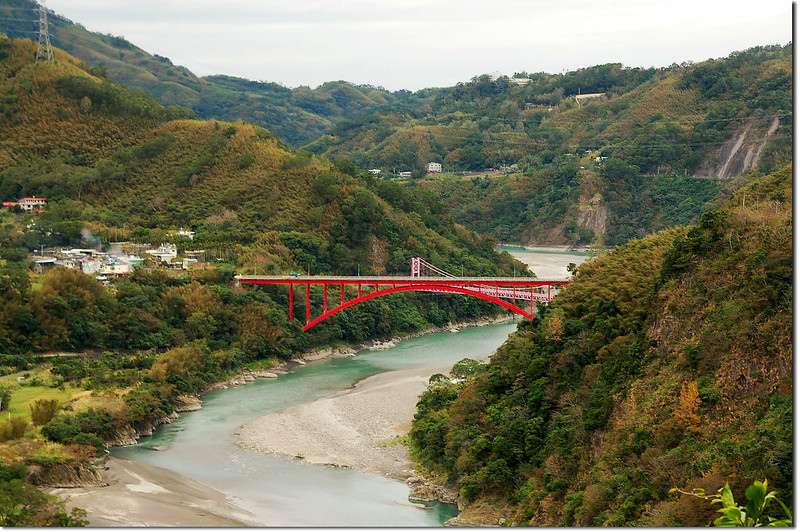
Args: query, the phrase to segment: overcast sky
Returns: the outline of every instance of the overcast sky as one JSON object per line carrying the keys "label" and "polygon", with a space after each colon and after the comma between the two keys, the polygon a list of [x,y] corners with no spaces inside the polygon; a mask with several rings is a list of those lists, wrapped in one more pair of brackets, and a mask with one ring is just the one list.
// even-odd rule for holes
{"label": "overcast sky", "polygon": [[617,61],[629,67],[660,67],[689,60],[698,62],[757,45],[786,44],[792,40],[792,3],[788,0],[297,0],[47,0],[47,7],[92,31],[122,36],[147,51],[167,57],[198,75],[223,74],[280,83],[289,87],[304,85],[315,87],[327,81],[341,80],[384,87],[391,90],[452,86],[480,74],[498,71],[510,76],[517,72],[557,72]]}

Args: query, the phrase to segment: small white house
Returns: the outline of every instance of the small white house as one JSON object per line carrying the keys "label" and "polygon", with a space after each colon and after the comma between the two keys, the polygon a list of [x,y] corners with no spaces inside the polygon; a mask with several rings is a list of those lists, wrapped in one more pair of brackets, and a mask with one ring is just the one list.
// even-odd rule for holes
{"label": "small white house", "polygon": [[47,201],[46,198],[31,197],[21,198],[18,203],[21,209],[28,211],[35,209],[39,209],[45,206]]}
{"label": "small white house", "polygon": [[133,269],[133,265],[125,261],[113,260],[103,265],[99,272],[101,275],[108,276],[117,276],[130,274]]}
{"label": "small white house", "polygon": [[145,253],[152,255],[160,261],[165,262],[170,262],[177,257],[177,246],[173,244],[162,244],[159,248],[155,249],[146,250]]}
{"label": "small white house", "polygon": [[442,171],[442,165],[441,163],[433,162],[429,162],[427,166],[427,172],[430,173],[441,173]]}

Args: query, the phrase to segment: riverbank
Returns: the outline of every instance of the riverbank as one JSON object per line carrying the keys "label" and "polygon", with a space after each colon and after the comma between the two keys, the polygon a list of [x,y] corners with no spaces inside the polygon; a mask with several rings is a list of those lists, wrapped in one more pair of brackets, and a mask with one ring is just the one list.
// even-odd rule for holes
{"label": "riverbank", "polygon": [[99,468],[107,486],[72,488],[52,488],[45,491],[61,496],[67,508],[79,507],[85,509],[91,527],[221,527],[266,526],[270,524],[258,522],[251,513],[239,507],[224,494],[205,485],[174,472],[147,464],[109,456]]}
{"label": "riverbank", "polygon": [[516,244],[502,243],[497,246],[501,249],[504,248],[515,248],[524,249],[525,251],[549,253],[564,253],[587,254],[591,254],[591,246],[559,245],[524,245]]}
{"label": "riverbank", "polygon": [[[225,526],[274,526],[275,522],[255,523],[249,521],[248,512],[239,508],[220,492],[170,471],[139,462],[124,460],[120,466],[119,458],[110,457],[107,463],[108,469],[99,471],[109,486],[49,490],[62,496],[70,508],[76,506],[85,508],[92,526]],[[377,434],[369,440],[386,453],[379,453],[380,459],[372,455],[366,463],[390,463],[391,467],[367,469],[374,475],[404,480],[411,476],[413,467],[404,446],[391,443],[396,435],[407,432],[415,410],[416,398],[427,385],[428,374],[450,371],[448,367],[428,370],[415,376],[410,373],[401,377],[393,372],[379,375],[381,379],[392,379],[397,375],[403,382],[396,387],[400,395],[389,393],[385,387],[381,397],[375,400],[386,406],[386,411],[378,415],[387,420],[397,410],[395,405],[405,405],[402,421],[387,427],[396,430]],[[355,355],[357,349],[377,350],[389,348],[402,340],[436,331],[429,330],[386,340],[370,342],[351,348],[328,349],[315,351],[277,367],[255,372],[245,372],[213,388],[240,387],[259,378],[280,378],[281,374],[292,372],[299,366],[314,360]],[[454,331],[467,326],[485,325],[509,319],[500,319],[450,325],[436,329],[440,332]],[[347,391],[358,390],[367,395],[372,383],[368,377]],[[367,416],[361,426],[362,433],[366,434],[375,417]],[[182,410],[200,409],[199,399],[192,404],[183,405]],[[363,468],[367,466],[341,464],[346,467]],[[132,444],[141,434],[132,434]],[[160,422],[170,423],[174,420],[170,417]],[[165,479],[176,479],[173,483],[165,484]],[[339,463],[336,459],[320,463]],[[358,448],[350,453],[359,453]],[[401,427],[403,421],[407,426]]]}
{"label": "riverbank", "polygon": [[[404,482],[415,488],[424,482],[414,470],[414,465],[402,440],[409,433],[419,397],[427,388],[430,377],[436,373],[449,374],[449,366],[429,367],[390,371],[367,377],[349,388],[311,402],[298,405],[254,419],[240,426],[236,433],[236,444],[248,451],[279,455],[313,464],[357,469],[362,472]],[[444,502],[456,503],[456,493],[443,493],[438,498]],[[485,362],[490,358],[488,354],[479,359]],[[422,492],[430,493],[435,490],[427,489]]]}
{"label": "riverbank", "polygon": [[[400,342],[429,334],[441,332],[455,332],[465,327],[478,327],[511,322],[519,319],[519,317],[511,314],[492,319],[475,320],[466,322],[450,323],[444,326],[431,328],[402,335],[397,335],[385,340],[370,340],[356,345],[341,347],[320,349],[306,353],[299,357],[282,362],[276,366],[260,370],[251,371],[245,370],[240,374],[218,383],[212,385],[198,393],[198,398],[210,392],[248,384],[259,378],[276,378],[291,371],[293,367],[314,361],[342,357],[351,357],[364,350],[382,350],[392,348]],[[194,409],[201,409],[199,405]]]}

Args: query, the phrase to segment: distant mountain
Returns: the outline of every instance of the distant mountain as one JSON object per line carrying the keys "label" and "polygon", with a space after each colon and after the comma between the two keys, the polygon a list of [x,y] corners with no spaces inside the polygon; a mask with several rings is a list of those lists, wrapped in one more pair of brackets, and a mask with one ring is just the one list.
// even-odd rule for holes
{"label": "distant mountain", "polygon": [[[476,171],[515,163],[532,167],[552,163],[557,157],[570,154],[582,156],[588,151],[625,160],[647,174],[681,174],[729,178],[762,163],[773,169],[781,167],[765,156],[775,150],[764,150],[765,143],[791,134],[792,45],[759,47],[731,54],[728,58],[656,69],[625,68],[620,64],[599,65],[561,74],[523,74],[516,78],[481,76],[428,96],[413,109],[380,108],[359,120],[342,121],[307,149],[333,157],[348,157],[361,167],[417,171],[421,175],[429,161],[443,162],[446,171]],[[751,146],[761,146],[761,150],[749,151]],[[728,147],[724,142],[733,138],[734,142]],[[788,146],[781,144],[785,156]]]}
{"label": "distant mountain", "polygon": [[[313,90],[307,87],[289,89],[275,83],[259,82],[226,76],[197,77],[185,67],[174,65],[168,58],[148,53],[121,37],[90,32],[82,26],[50,11],[48,18],[52,44],[89,64],[106,69],[111,80],[126,87],[146,90],[166,105],[179,105],[192,109],[200,118],[232,121],[244,120],[273,131],[291,146],[298,147],[317,139],[337,120],[361,116],[364,110],[395,102],[405,93],[394,94],[382,89],[368,86],[357,86],[343,81],[327,83]],[[31,0],[6,0],[0,7],[0,31],[11,37],[37,40],[37,3]]]}
{"label": "distant mountain", "polygon": [[504,241],[524,243],[589,244],[596,242],[613,245],[696,219],[727,182],[742,174],[764,174],[792,161],[792,45],[753,48],[722,59],[658,69],[629,69],[617,64],[601,65],[563,74],[535,74],[515,79],[481,76],[435,96],[413,111],[383,108],[359,120],[342,121],[306,149],[332,158],[348,158],[360,167],[381,169],[385,175],[409,170],[416,179],[425,176],[428,161],[444,164],[445,175],[433,174],[415,182],[441,196],[457,220],[476,231],[489,232]]}

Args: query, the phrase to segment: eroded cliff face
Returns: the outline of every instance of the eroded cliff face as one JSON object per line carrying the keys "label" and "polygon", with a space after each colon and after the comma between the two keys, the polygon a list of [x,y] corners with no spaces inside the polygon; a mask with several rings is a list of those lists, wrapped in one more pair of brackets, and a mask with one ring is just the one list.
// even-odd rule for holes
{"label": "eroded cliff face", "polygon": [[577,218],[578,227],[591,229],[596,235],[605,236],[607,229],[607,223],[609,211],[607,206],[603,204],[603,196],[599,193],[595,193],[592,197],[582,196],[579,199],[578,212],[578,220]]}
{"label": "eroded cliff face", "polygon": [[43,488],[67,488],[100,486],[104,486],[108,485],[100,474],[95,466],[89,464],[77,463],[62,464],[46,467],[35,465],[29,466],[29,475],[28,480],[33,484]]}
{"label": "eroded cliff face", "polygon": [[776,115],[767,121],[751,118],[740,128],[735,132],[733,136],[703,161],[695,175],[699,177],[705,177],[721,179],[729,179],[735,177],[745,171],[757,167],[762,153],[768,142],[775,138],[780,122]]}

